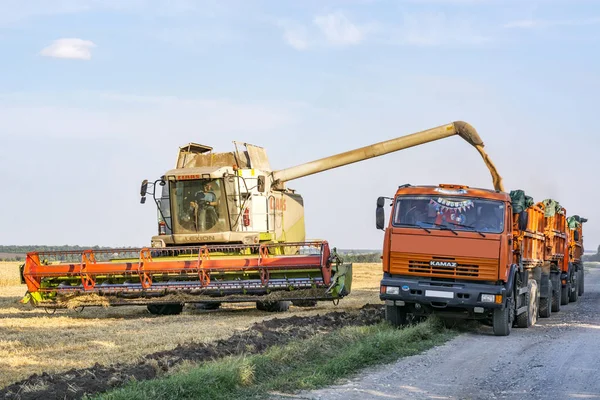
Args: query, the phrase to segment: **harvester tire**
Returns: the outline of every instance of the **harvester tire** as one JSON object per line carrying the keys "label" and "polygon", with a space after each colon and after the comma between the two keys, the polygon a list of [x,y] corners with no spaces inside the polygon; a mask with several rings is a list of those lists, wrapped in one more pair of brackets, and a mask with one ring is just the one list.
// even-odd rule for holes
{"label": "harvester tire", "polygon": [[313,307],[317,305],[317,300],[292,300],[292,304],[295,306],[300,307]]}
{"label": "harvester tire", "polygon": [[561,289],[561,302],[560,300],[561,305],[568,305],[569,303],[570,284],[570,283],[567,279],[567,283],[563,286],[561,283],[562,288]]}
{"label": "harvester tire", "polygon": [[284,312],[288,310],[290,305],[290,301],[271,301],[269,302],[256,302],[256,306],[258,310],[270,312]]}
{"label": "harvester tire", "polygon": [[385,308],[385,318],[392,326],[397,327],[402,327],[407,325],[407,312],[405,307],[392,305],[387,305]]}
{"label": "harvester tire", "polygon": [[554,275],[555,277],[552,281],[552,312],[559,312],[561,308],[561,300],[562,284],[559,276],[558,275]]}
{"label": "harvester tire", "polygon": [[195,303],[194,306],[196,309],[203,310],[215,310],[220,308],[221,304],[222,303],[214,302],[203,302],[199,303]]}
{"label": "harvester tire", "polygon": [[545,298],[540,298],[539,309],[539,316],[542,318],[547,318],[551,316],[552,310],[553,293],[552,286],[552,282],[550,278],[543,276],[543,279],[547,279],[547,290]]}
{"label": "harvester tire", "polygon": [[151,304],[147,305],[147,308],[150,313],[154,315],[177,315],[181,313],[183,309],[184,305],[183,303],[177,303],[175,304]]}
{"label": "harvester tire", "polygon": [[521,314],[517,315],[517,327],[522,328],[528,328],[534,325],[537,320],[539,300],[539,293],[537,289],[537,282],[531,278],[528,283],[528,290],[525,294],[525,303],[527,306],[527,310]]}
{"label": "harvester tire", "polygon": [[493,332],[495,336],[509,336],[511,331],[513,322],[511,317],[514,312],[514,308],[513,297],[509,297],[504,308],[500,309],[494,309],[493,313],[492,322]]}
{"label": "harvester tire", "polygon": [[579,272],[578,287],[578,292],[579,296],[582,296],[584,293],[584,275],[585,275],[583,266],[580,266]]}

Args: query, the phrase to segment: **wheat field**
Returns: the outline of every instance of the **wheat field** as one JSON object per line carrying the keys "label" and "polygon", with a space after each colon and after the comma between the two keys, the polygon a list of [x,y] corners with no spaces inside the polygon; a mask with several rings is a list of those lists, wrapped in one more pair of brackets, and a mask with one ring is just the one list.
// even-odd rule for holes
{"label": "wheat field", "polygon": [[106,308],[96,307],[86,308],[80,312],[73,310],[58,310],[53,314],[47,314],[45,310],[18,303],[26,291],[26,286],[20,284],[18,263],[0,263],[0,388],[23,379],[34,373],[65,371],[69,369],[89,367],[96,363],[107,364],[122,362],[134,362],[141,356],[158,351],[173,349],[179,344],[191,341],[208,342],[229,337],[234,331],[244,329],[255,323],[266,319],[296,315],[312,315],[335,311],[358,309],[367,303],[379,303],[379,282],[381,278],[381,264],[354,264],[352,293],[336,306],[329,302],[321,302],[314,308],[290,307],[290,311],[285,313],[270,313],[257,310],[252,303],[225,304],[220,310],[204,311],[186,308],[182,314],[174,316],[153,316],[142,306],[129,306]]}

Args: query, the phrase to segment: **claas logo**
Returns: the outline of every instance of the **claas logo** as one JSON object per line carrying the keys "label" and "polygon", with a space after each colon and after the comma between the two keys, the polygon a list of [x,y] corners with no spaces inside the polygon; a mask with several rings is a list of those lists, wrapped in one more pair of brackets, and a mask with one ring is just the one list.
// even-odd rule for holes
{"label": "claas logo", "polygon": [[276,199],[275,197],[271,197],[269,201],[269,208],[273,210],[282,211],[286,211],[286,200],[284,199]]}

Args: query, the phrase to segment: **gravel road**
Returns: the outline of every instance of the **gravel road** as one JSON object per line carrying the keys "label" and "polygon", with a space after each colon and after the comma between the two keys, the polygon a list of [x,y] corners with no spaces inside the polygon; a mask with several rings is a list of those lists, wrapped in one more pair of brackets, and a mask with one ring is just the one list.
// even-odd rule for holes
{"label": "gravel road", "polygon": [[560,313],[553,313],[550,318],[540,319],[534,327],[527,329],[514,328],[509,337],[494,337],[490,327],[482,327],[476,331],[461,335],[444,345],[430,350],[420,355],[405,358],[391,365],[370,369],[340,385],[287,397],[309,399],[479,399],[600,399],[600,267],[586,268],[585,294],[576,302],[562,307]]}

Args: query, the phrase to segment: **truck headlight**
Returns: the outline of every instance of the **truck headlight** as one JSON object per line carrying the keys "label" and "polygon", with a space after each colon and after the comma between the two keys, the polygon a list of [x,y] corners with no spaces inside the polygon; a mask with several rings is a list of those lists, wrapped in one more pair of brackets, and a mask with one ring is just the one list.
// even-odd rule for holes
{"label": "truck headlight", "polygon": [[386,294],[397,295],[399,294],[399,287],[389,286],[387,286],[386,290]]}
{"label": "truck headlight", "polygon": [[482,294],[481,297],[481,301],[484,302],[488,302],[492,303],[495,302],[495,295],[491,294]]}

